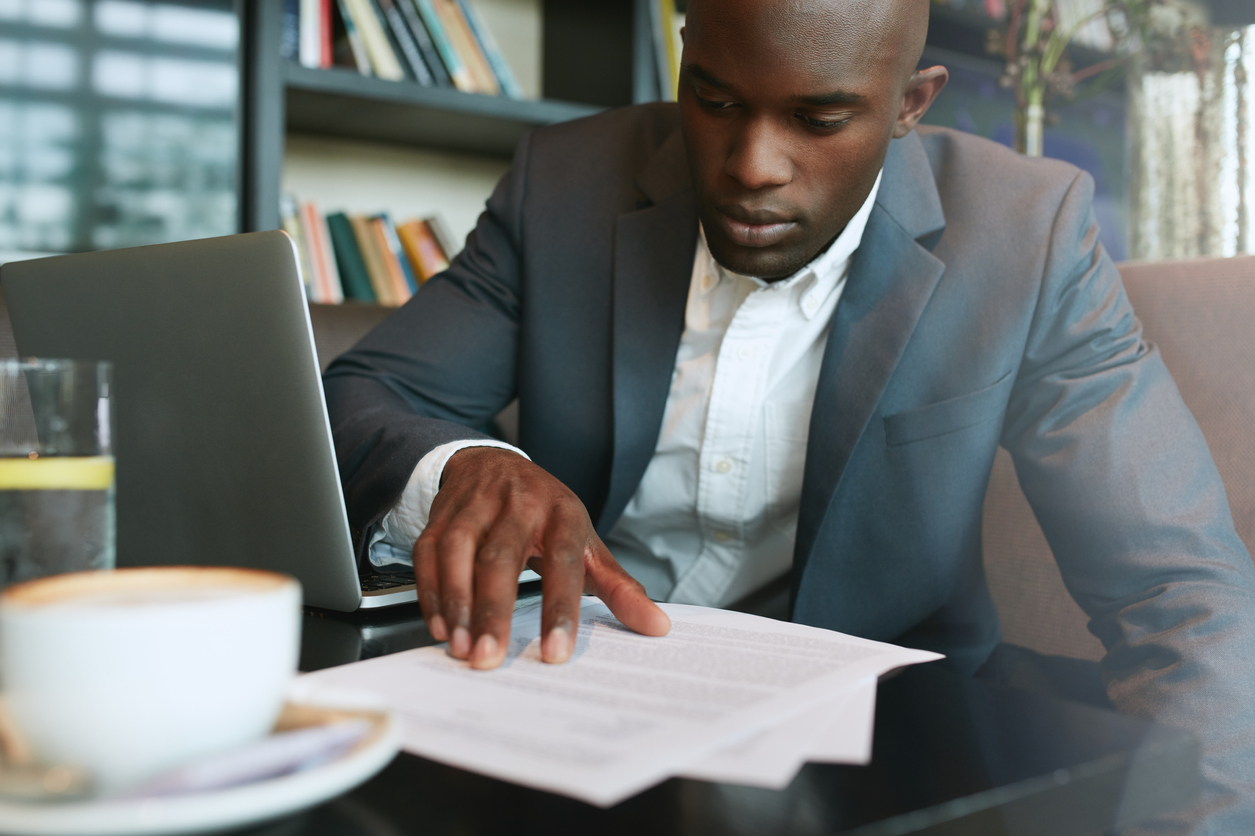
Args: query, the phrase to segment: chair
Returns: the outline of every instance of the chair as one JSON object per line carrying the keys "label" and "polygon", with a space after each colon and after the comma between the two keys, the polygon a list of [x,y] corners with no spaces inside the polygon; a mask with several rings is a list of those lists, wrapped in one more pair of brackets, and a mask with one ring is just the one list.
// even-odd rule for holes
{"label": "chair", "polygon": [[[1128,295],[1144,327],[1145,338],[1157,345],[1186,403],[1198,421],[1225,484],[1237,531],[1249,550],[1255,547],[1255,344],[1255,255],[1145,263],[1125,263],[1120,268]],[[1103,646],[1087,630],[1088,619],[1068,594],[1045,539],[1018,484],[1009,454],[999,449],[984,504],[983,539],[986,572],[1003,627],[1004,640],[1046,654],[1096,660],[1104,654]]]}
{"label": "chair", "polygon": [[392,313],[395,309],[380,306],[348,303],[340,305],[309,304],[311,322],[320,369],[325,370],[331,361],[350,348],[375,326]]}

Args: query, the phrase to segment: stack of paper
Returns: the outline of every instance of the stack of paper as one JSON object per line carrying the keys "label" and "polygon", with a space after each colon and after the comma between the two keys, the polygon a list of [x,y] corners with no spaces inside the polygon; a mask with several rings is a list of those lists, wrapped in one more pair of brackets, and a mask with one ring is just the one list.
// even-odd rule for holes
{"label": "stack of paper", "polygon": [[584,598],[574,657],[563,665],[550,665],[539,660],[540,607],[529,607],[516,612],[507,662],[495,671],[477,671],[448,656],[441,644],[308,674],[298,680],[294,697],[306,702],[344,702],[369,694],[402,716],[404,748],[414,754],[502,779],[609,806],[673,775],[769,787],[785,786],[805,761],[863,763],[870,759],[876,676],[893,668],[941,658],[935,653],[898,647],[815,628],[711,608],[662,604],[672,621],[672,631],[663,638],[645,637],[626,630],[597,598]]}

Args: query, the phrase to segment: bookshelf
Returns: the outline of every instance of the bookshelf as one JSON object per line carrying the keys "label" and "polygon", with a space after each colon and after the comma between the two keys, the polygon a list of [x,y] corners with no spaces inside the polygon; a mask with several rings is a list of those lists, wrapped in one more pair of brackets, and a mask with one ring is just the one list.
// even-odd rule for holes
{"label": "bookshelf", "polygon": [[649,100],[656,85],[647,0],[542,0],[543,26],[542,99],[516,100],[365,77],[348,70],[303,68],[280,57],[282,4],[271,0],[243,0],[241,24],[244,32],[241,173],[241,230],[246,231],[278,228],[285,137],[289,131],[324,137],[338,137],[508,159],[521,135],[535,128],[589,115],[605,108]]}
{"label": "bookshelf", "polygon": [[[517,100],[363,76],[347,69],[311,69],[280,58],[282,4],[273,0],[242,0],[243,76],[241,174],[241,230],[278,228],[285,141],[289,132],[309,137],[383,143],[402,148],[480,155],[488,159],[507,161],[519,138],[531,129],[593,114],[599,110],[654,99],[657,83],[648,5],[655,0],[537,0],[542,15],[541,99]],[[997,59],[985,52],[985,37],[993,22],[976,8],[932,4],[929,44],[996,65]],[[1076,55],[1082,65],[1097,55]]]}
{"label": "bookshelf", "polygon": [[286,128],[306,133],[418,145],[424,147],[509,157],[521,135],[533,128],[590,115],[601,109],[592,105],[546,100],[532,101],[463,93],[450,88],[421,86],[415,83],[394,82],[363,76],[348,69],[312,69],[289,63],[285,68]]}

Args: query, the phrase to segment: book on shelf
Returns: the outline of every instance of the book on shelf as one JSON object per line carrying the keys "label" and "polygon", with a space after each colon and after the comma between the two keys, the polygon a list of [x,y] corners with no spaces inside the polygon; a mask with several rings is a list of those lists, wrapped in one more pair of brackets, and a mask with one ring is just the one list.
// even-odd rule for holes
{"label": "book on shelf", "polygon": [[431,75],[436,86],[452,86],[452,80],[412,0],[396,0],[396,4]]}
{"label": "book on shelf", "polygon": [[500,87],[482,51],[472,33],[458,5],[452,0],[431,0],[439,14],[452,43],[459,56],[470,72],[475,84],[475,92],[491,95],[499,95]]}
{"label": "book on shelf", "polygon": [[319,0],[319,19],[320,23],[319,42],[320,68],[330,68],[333,63],[333,10],[334,0]]}
{"label": "book on shelf", "polygon": [[396,228],[388,214],[383,213],[375,219],[379,224],[390,253],[400,270],[404,286],[408,291],[410,295],[417,292],[420,282],[411,260],[403,247]]}
{"label": "book on shelf", "polygon": [[439,248],[447,262],[461,249],[449,231],[442,218],[438,214],[422,219],[436,240]]}
{"label": "book on shelf", "polygon": [[378,303],[387,306],[396,306],[401,303],[395,298],[394,291],[381,250],[375,237],[368,216],[352,215],[349,220],[366,267],[371,284]]}
{"label": "book on shelf", "polygon": [[345,298],[357,301],[373,303],[377,301],[366,265],[356,239],[349,217],[343,211],[328,214],[326,219],[341,279]]}
{"label": "book on shelf", "polygon": [[409,287],[405,283],[405,277],[400,274],[400,266],[393,255],[392,248],[388,246],[388,238],[384,235],[383,224],[379,217],[366,217],[366,226],[378,259],[378,264],[383,270],[383,282],[388,285],[388,296],[393,305],[403,305],[409,301],[410,293]]}
{"label": "book on shelf", "polygon": [[455,49],[432,0],[413,0],[422,22],[429,34],[438,54],[450,77],[452,86],[464,92],[477,92],[477,87],[469,69],[463,62]]}
{"label": "book on shelf", "polygon": [[376,0],[390,31],[393,40],[410,69],[412,77],[424,86],[432,86],[435,81],[399,8],[403,0]]}
{"label": "book on shelf", "polygon": [[508,96],[517,100],[525,97],[510,66],[506,60],[490,30],[483,21],[474,5],[468,0],[456,0],[493,73],[500,84],[501,90]]}
{"label": "book on shelf", "polygon": [[321,56],[322,0],[299,0],[299,35],[298,56],[300,64],[307,67],[318,68],[322,66]]}
{"label": "book on shelf", "polygon": [[409,300],[412,294],[387,235],[387,224],[381,216],[368,217],[368,227],[373,238],[385,273],[384,279],[390,287],[393,304],[400,305]]}
{"label": "book on shelf", "polygon": [[406,254],[416,270],[419,285],[449,266],[445,248],[442,247],[433,233],[431,223],[427,220],[415,219],[404,223],[397,227],[397,232]]}
{"label": "book on shelf", "polygon": [[406,74],[393,50],[382,21],[370,0],[345,0],[348,14],[360,35],[372,69],[375,75],[381,78],[397,81],[405,79]]}
{"label": "book on shelf", "polygon": [[[282,55],[310,67],[346,66],[356,68],[361,73],[395,81],[412,80],[425,86],[450,86],[460,91],[523,98],[521,86],[472,0],[284,0],[284,33],[281,42]],[[650,0],[651,4],[673,0]]]}
{"label": "book on shelf", "polygon": [[280,56],[289,60],[300,60],[300,8],[301,0],[283,0],[283,8],[280,39]]}
{"label": "book on shelf", "polygon": [[396,59],[404,74],[404,80],[422,82],[416,74],[400,43],[397,39],[397,35],[386,15],[382,4],[377,0],[369,0],[371,7],[383,30],[386,38]]}
{"label": "book on shelf", "polygon": [[336,0],[336,13],[333,19],[333,64],[353,68],[363,75],[372,76],[373,72],[365,46],[354,22],[348,12],[345,0]]}
{"label": "book on shelf", "polygon": [[299,201],[286,193],[281,199],[282,227],[293,237],[300,259],[308,300],[316,303],[335,304],[346,300],[398,306],[407,302],[427,279],[448,267],[450,252],[433,230],[444,226],[437,216],[394,224],[387,212],[363,216],[339,211],[323,215],[313,201]]}
{"label": "book on shelf", "polygon": [[325,219],[313,201],[300,201],[297,206],[301,225],[302,242],[306,251],[310,272],[307,292],[311,300],[331,304],[339,304],[344,298],[341,283]]}

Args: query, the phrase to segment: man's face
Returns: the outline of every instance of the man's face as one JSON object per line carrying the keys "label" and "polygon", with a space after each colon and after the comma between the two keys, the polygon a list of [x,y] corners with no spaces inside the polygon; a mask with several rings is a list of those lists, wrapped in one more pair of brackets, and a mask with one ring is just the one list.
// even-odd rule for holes
{"label": "man's face", "polygon": [[904,98],[918,52],[919,19],[901,21],[903,3],[883,0],[690,0],[678,97],[688,155],[708,246],[718,262],[735,272],[773,280],[795,273],[831,243],[866,200],[885,157],[891,135],[903,133]]}

